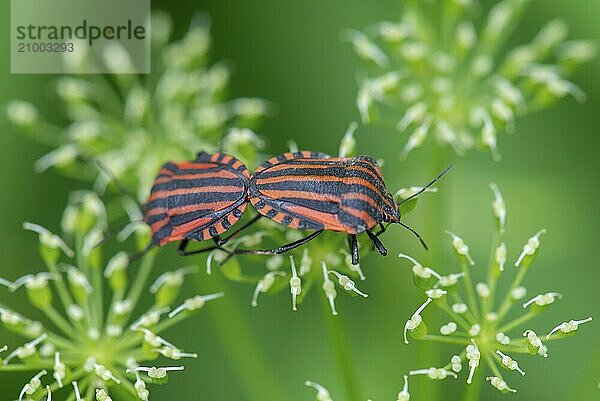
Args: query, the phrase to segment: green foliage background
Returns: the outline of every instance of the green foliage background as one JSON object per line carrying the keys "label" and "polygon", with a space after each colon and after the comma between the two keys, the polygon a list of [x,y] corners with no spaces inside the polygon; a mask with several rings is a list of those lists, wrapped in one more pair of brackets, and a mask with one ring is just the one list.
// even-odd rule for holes
{"label": "green foliage background", "polygon": [[[508,205],[509,256],[516,257],[526,239],[542,226],[549,229],[526,285],[531,296],[550,289],[567,295],[535,324],[546,331],[561,321],[592,315],[600,321],[600,272],[597,253],[600,216],[598,180],[600,139],[600,58],[580,70],[574,81],[588,93],[588,101],[582,105],[568,98],[549,110],[517,120],[516,135],[499,137],[502,161],[496,164],[487,153],[471,152],[466,157],[454,158],[455,170],[439,188],[450,201],[440,205],[440,195],[427,196],[407,220],[426,237],[449,248],[424,211],[443,207],[447,216],[444,226],[462,235],[470,246],[475,260],[487,260],[492,229],[490,181],[498,182]],[[341,42],[340,31],[349,27],[362,28],[380,20],[393,19],[400,14],[401,1],[315,0],[295,1],[257,0],[250,2],[236,1],[153,1],[153,7],[168,10],[175,18],[177,35],[186,31],[191,13],[204,10],[213,18],[213,60],[226,60],[234,66],[232,96],[261,96],[278,104],[278,115],[266,121],[259,133],[268,139],[268,153],[284,152],[288,140],[293,139],[303,148],[333,153],[348,123],[359,118],[354,103],[359,63],[348,44]],[[170,385],[153,390],[152,399],[296,401],[314,399],[314,392],[302,385],[306,378],[327,385],[336,401],[344,401],[346,396],[325,329],[330,316],[323,313],[321,291],[314,291],[296,314],[291,312],[287,291],[274,297],[263,297],[259,308],[250,307],[251,287],[225,282],[217,273],[209,277],[201,274],[199,283],[188,283],[206,290],[225,289],[228,301],[214,303],[197,317],[168,334],[179,344],[200,354],[200,358],[187,364],[185,373],[171,376]],[[360,287],[371,296],[366,300],[339,295],[337,320],[349,334],[348,352],[357,366],[361,394],[376,401],[393,400],[401,387],[401,374],[409,369],[444,364],[449,353],[424,353],[431,344],[402,344],[403,324],[423,298],[412,284],[408,268],[394,257],[401,250],[427,261],[429,257],[407,233],[395,227],[383,236],[391,254],[385,259],[374,253],[363,258],[363,268],[369,279]],[[0,275],[13,278],[40,265],[35,238],[20,228],[25,219],[56,229],[69,191],[86,185],[52,173],[34,174],[31,164],[48,149],[32,143],[3,124],[0,134]],[[528,376],[509,375],[507,379],[520,392],[506,397],[485,385],[484,399],[491,400],[507,397],[522,400],[600,400],[600,328],[596,320],[571,339],[551,344],[548,361],[526,356],[518,360]],[[356,135],[360,152],[387,160],[383,168],[389,189],[423,183],[432,175],[431,147],[413,152],[405,163],[397,158],[404,139],[390,129],[360,127]],[[600,39],[600,2],[589,0],[534,0],[510,44],[526,43],[545,22],[558,16],[569,24],[572,38]],[[9,1],[2,1],[0,13],[0,103],[15,97],[35,102],[47,116],[54,115],[60,123],[60,111],[50,95],[51,76],[10,75],[9,68]],[[0,400],[13,400],[27,378],[17,374],[0,375]],[[460,386],[448,381],[426,384],[437,388],[442,400],[458,399]],[[165,265],[180,264],[173,245],[162,254]],[[418,401],[424,379],[411,381],[412,398]],[[455,268],[450,257],[444,271]],[[13,342],[2,337],[0,344]]]}

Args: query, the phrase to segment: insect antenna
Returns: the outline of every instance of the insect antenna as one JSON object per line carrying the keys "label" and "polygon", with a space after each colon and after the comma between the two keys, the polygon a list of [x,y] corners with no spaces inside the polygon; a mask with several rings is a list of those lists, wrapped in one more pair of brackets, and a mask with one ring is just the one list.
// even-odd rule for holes
{"label": "insect antenna", "polygon": [[118,192],[130,199],[137,205],[140,210],[143,210],[143,207],[136,197],[129,189],[125,187],[111,170],[102,162],[98,160],[94,160],[95,164],[100,171],[105,174],[114,185]]}
{"label": "insect antenna", "polygon": [[450,165],[447,167],[440,173],[428,183],[417,192],[405,199],[404,199],[396,204],[400,205],[418,196],[429,188],[436,182],[446,174],[453,166],[454,165]]}
{"label": "insect antenna", "polygon": [[427,250],[429,249],[427,245],[418,232],[409,226],[399,221],[396,223],[400,225],[415,235],[418,239],[424,248]]}
{"label": "insect antenna", "polygon": [[153,248],[154,248],[155,244],[151,241],[143,250],[135,252],[126,256],[128,256],[129,265],[135,262],[144,256]]}

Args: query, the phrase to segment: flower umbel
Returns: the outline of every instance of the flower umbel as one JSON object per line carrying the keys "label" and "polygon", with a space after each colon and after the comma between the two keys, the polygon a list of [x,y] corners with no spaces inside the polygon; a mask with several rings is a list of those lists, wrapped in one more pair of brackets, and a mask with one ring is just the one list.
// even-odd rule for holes
{"label": "flower umbel", "polygon": [[442,145],[450,145],[458,155],[478,144],[490,151],[494,159],[498,160],[497,137],[501,131],[513,132],[516,117],[549,106],[564,96],[571,95],[581,102],[585,97],[581,89],[567,79],[577,67],[595,56],[596,50],[591,41],[565,41],[568,29],[564,22],[557,20],[547,23],[529,43],[517,47],[504,54],[499,54],[513,29],[518,25],[529,0],[505,0],[498,2],[492,7],[478,31],[471,16],[479,6],[477,1],[436,0],[428,2],[407,0],[400,22],[382,21],[364,32],[350,31],[348,36],[358,56],[369,64],[371,72],[360,84],[356,102],[364,124],[373,123],[377,104],[391,111],[398,131],[409,135],[402,153],[403,157],[433,137]]}
{"label": "flower umbel", "polygon": [[[401,254],[402,258],[411,261],[415,283],[424,290],[427,300],[405,324],[405,342],[408,342],[407,334],[414,339],[451,344],[459,348],[447,364],[439,368],[434,367],[410,371],[409,376],[424,375],[431,379],[443,379],[449,376],[456,377],[465,365],[466,383],[471,385],[478,370],[489,368],[491,375],[485,379],[495,388],[504,393],[517,392],[505,382],[502,371],[514,371],[524,376],[525,372],[514,356],[520,354],[537,355],[546,358],[549,350],[545,343],[571,335],[582,325],[592,321],[591,317],[563,322],[546,331],[548,335],[540,336],[525,323],[548,310],[551,304],[563,296],[553,291],[538,295],[523,303],[526,291],[522,284],[526,275],[539,252],[541,235],[546,231],[541,229],[529,239],[512,267],[517,271],[505,295],[497,292],[500,277],[509,273],[505,268],[506,256],[506,247],[502,241],[504,232],[506,212],[502,198],[497,186],[491,185],[496,198],[491,206],[497,223],[491,260],[487,268],[487,280],[473,284],[472,271],[478,266],[468,253],[469,248],[457,234],[450,233],[453,248],[461,267],[460,273],[444,276],[432,268],[424,267],[411,257]],[[451,320],[440,328],[440,335],[429,333],[421,315],[430,303],[445,314]],[[508,318],[509,313],[513,307],[522,312],[517,316]]]}
{"label": "flower umbel", "polygon": [[[76,75],[60,77],[56,83],[56,94],[64,105],[70,123],[65,129],[46,121],[34,105],[20,100],[9,102],[6,108],[7,119],[14,125],[31,134],[35,140],[42,140],[56,148],[36,162],[35,168],[39,171],[54,167],[81,178],[96,180],[96,189],[102,189],[115,176],[128,188],[134,188],[141,201],[147,195],[155,174],[163,163],[169,160],[190,160],[199,150],[214,151],[223,145],[223,151],[236,153],[242,159],[249,147],[251,155],[262,143],[251,131],[238,129],[233,131],[221,142],[224,132],[235,126],[252,126],[256,121],[269,112],[271,105],[259,98],[241,98],[226,100],[225,94],[230,76],[228,68],[222,64],[209,65],[208,57],[211,43],[208,17],[194,16],[190,29],[181,40],[169,43],[174,25],[167,14],[157,12],[152,15],[152,52],[159,57],[153,58],[152,73],[143,79],[134,75]],[[127,62],[128,55],[120,49],[119,57],[106,57],[103,63]],[[77,66],[67,59],[70,68],[77,72]],[[97,164],[106,168],[98,174]]]}
{"label": "flower umbel", "polygon": [[[64,399],[108,401],[115,398],[147,401],[149,397],[148,384],[164,384],[170,371],[182,370],[181,360],[185,358],[197,358],[197,354],[185,352],[159,335],[171,327],[192,315],[208,301],[223,296],[219,294],[199,295],[188,300],[168,314],[179,297],[182,282],[180,275],[192,273],[188,267],[161,275],[148,290],[148,296],[154,295],[154,304],[139,316],[134,314],[152,271],[155,255],[154,250],[143,256],[139,268],[129,264],[127,256],[120,253],[106,261],[104,240],[97,238],[106,224],[104,206],[98,198],[88,193],[86,202],[80,203],[81,196],[68,206],[65,214],[74,214],[77,224],[68,227],[63,238],[36,224],[26,223],[24,227],[39,234],[39,247],[47,272],[25,275],[13,281],[2,279],[9,292],[25,291],[33,309],[40,311],[46,319],[34,321],[0,303],[0,320],[5,328],[24,338],[24,343],[15,347],[1,347],[0,352],[9,351],[0,361],[0,373],[14,371],[32,371],[35,375],[23,387],[18,400],[51,399],[53,392],[66,394]],[[138,240],[142,243],[148,240],[146,231],[140,231]],[[178,361],[175,367],[163,366],[165,360]],[[144,362],[161,363],[158,367],[139,366]],[[107,291],[110,296],[110,304],[105,297]]]}

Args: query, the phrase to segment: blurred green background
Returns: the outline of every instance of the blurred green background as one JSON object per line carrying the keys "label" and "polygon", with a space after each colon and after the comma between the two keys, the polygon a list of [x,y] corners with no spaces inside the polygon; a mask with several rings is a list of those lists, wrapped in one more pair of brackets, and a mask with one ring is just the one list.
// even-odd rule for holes
{"label": "blurred green background", "polygon": [[[502,161],[496,164],[487,153],[474,152],[453,160],[456,169],[440,187],[439,195],[427,196],[406,220],[428,240],[446,245],[425,212],[433,207],[445,207],[446,227],[464,236],[476,261],[487,261],[492,230],[490,181],[497,182],[508,204],[508,257],[514,260],[526,239],[541,227],[549,229],[527,283],[529,295],[556,290],[566,296],[532,325],[543,333],[562,321],[591,315],[600,321],[600,272],[597,251],[600,214],[598,181],[600,138],[600,62],[598,58],[578,73],[574,81],[589,94],[584,105],[567,98],[552,109],[518,120],[516,135],[499,137]],[[174,17],[178,36],[186,30],[192,13],[205,10],[212,18],[213,60],[224,60],[234,66],[231,96],[261,96],[278,105],[278,115],[266,121],[259,133],[268,139],[268,153],[284,152],[288,140],[293,139],[303,148],[334,153],[348,122],[359,119],[354,104],[359,63],[348,44],[341,41],[339,32],[348,27],[362,28],[377,21],[399,17],[401,1],[315,0],[296,1],[256,0],[249,2],[184,0],[176,2],[154,0],[153,7],[169,11]],[[187,364],[185,373],[172,376],[169,385],[152,389],[152,399],[296,401],[314,399],[314,392],[302,385],[309,378],[327,386],[336,401],[345,401],[346,394],[326,332],[327,315],[322,314],[322,292],[315,288],[296,314],[291,311],[288,292],[261,299],[259,308],[250,307],[252,287],[228,283],[215,274],[200,277],[202,289],[225,289],[230,301],[213,303],[198,316],[167,334],[179,344],[200,354],[200,358]],[[364,299],[338,295],[339,320],[349,335],[348,351],[358,370],[361,394],[376,401],[394,400],[402,384],[401,374],[410,369],[443,365],[456,350],[445,346],[442,353],[423,353],[430,344],[402,344],[403,324],[424,298],[412,284],[407,265],[394,258],[402,250],[427,262],[429,257],[406,232],[394,227],[383,236],[391,254],[385,259],[373,253],[361,259],[368,280],[360,285],[371,297]],[[4,126],[0,135],[0,235],[1,275],[13,279],[24,273],[41,268],[35,237],[20,228],[25,219],[56,229],[69,191],[86,185],[52,173],[34,174],[31,164],[49,149],[28,140]],[[484,399],[600,400],[600,328],[596,320],[567,340],[550,344],[550,358],[521,357],[520,364],[528,376],[505,374],[509,384],[519,389],[518,394],[504,396],[485,384]],[[433,173],[428,149],[416,151],[403,163],[397,156],[405,139],[391,129],[360,127],[356,135],[361,153],[385,159],[384,173],[390,189],[427,182]],[[600,39],[600,2],[593,0],[534,0],[510,43],[526,43],[547,20],[560,16],[570,26],[572,38]],[[9,68],[9,5],[5,0],[0,6],[0,103],[12,98],[31,100],[60,123],[60,111],[50,95],[51,76],[10,75]],[[419,401],[424,383],[445,395],[439,399],[458,399],[462,384],[447,381],[431,383],[422,378],[411,381],[412,399]],[[0,400],[13,400],[29,375],[7,374],[0,375]],[[8,300],[3,290],[0,300],[18,307],[21,297]],[[449,264],[439,269],[446,272],[456,270],[453,258],[447,258]],[[259,374],[260,366],[268,368],[267,381]]]}

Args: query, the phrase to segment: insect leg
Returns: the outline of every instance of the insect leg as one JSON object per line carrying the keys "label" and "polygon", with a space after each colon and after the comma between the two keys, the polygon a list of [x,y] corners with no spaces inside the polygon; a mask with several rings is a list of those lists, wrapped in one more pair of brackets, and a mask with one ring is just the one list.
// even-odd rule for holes
{"label": "insect leg", "polygon": [[387,254],[387,250],[383,244],[378,237],[374,233],[369,230],[365,231],[371,240],[374,246],[382,256],[386,256]]}
{"label": "insect leg", "polygon": [[268,250],[258,250],[236,249],[229,252],[229,257],[222,263],[225,263],[228,259],[234,255],[241,254],[266,255],[277,255],[285,253],[306,243],[310,241],[319,235],[325,230],[318,230],[305,237],[291,243],[280,246],[280,247]]}
{"label": "insect leg", "polygon": [[389,222],[386,226],[384,223],[379,223],[379,231],[374,234],[377,236],[379,236],[384,233],[389,225]]}
{"label": "insect leg", "polygon": [[227,237],[223,238],[214,237],[214,239],[215,243],[219,246],[223,245],[228,242],[231,238],[235,236],[243,230],[247,228],[253,224],[263,216],[260,214],[258,214],[250,220]]}
{"label": "insect leg", "polygon": [[177,251],[180,256],[187,256],[199,254],[217,249],[224,250],[222,251],[228,252],[219,246],[221,245],[216,245],[212,246],[202,249],[191,251],[186,251],[186,249],[189,243],[189,239],[185,239],[181,241]]}
{"label": "insect leg", "polygon": [[359,263],[359,259],[358,244],[357,239],[355,234],[349,234],[348,237],[348,243],[349,245],[352,262],[353,265],[358,265]]}

